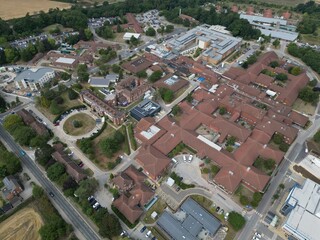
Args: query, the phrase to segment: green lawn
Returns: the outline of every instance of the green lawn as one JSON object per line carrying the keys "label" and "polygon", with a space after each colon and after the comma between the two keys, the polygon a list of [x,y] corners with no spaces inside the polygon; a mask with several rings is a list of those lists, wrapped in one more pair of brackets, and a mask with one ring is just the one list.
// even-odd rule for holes
{"label": "green lawn", "polygon": [[316,32],[317,34],[317,36],[316,36],[312,34],[301,34],[302,40],[301,38],[302,42],[308,43],[314,45],[320,45],[320,28],[319,26]]}
{"label": "green lawn", "polygon": [[[70,135],[75,136],[79,136],[88,133],[93,130],[96,124],[95,120],[92,117],[85,113],[78,113],[68,118],[65,122],[63,126],[63,128],[64,132]],[[74,125],[74,121],[75,121],[79,122],[81,126],[79,127],[75,127]]]}

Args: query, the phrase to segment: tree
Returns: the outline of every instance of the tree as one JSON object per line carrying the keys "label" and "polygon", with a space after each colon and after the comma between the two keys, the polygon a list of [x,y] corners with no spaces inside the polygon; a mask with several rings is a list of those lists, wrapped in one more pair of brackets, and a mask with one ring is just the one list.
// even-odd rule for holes
{"label": "tree", "polygon": [[78,128],[82,127],[82,125],[81,121],[75,120],[74,119],[72,123],[74,128]]}
{"label": "tree", "polygon": [[9,116],[8,114],[4,120],[4,121],[3,125],[6,130],[10,132],[12,132],[14,131],[16,127],[24,125],[23,124],[22,119],[19,115],[15,114],[10,114]]}
{"label": "tree", "polygon": [[247,196],[241,195],[240,198],[240,203],[245,206],[247,206],[250,202]]}
{"label": "tree", "polygon": [[275,68],[279,66],[279,65],[278,61],[274,61],[270,62],[269,66],[273,68]]}
{"label": "tree", "polygon": [[142,78],[147,78],[147,74],[145,70],[141,71],[136,74],[137,77]]}
{"label": "tree", "polygon": [[261,200],[263,195],[259,192],[255,192],[253,195],[253,200],[252,198],[251,204],[253,207],[257,207],[259,204]]}
{"label": "tree", "polygon": [[162,72],[161,70],[157,70],[155,71],[149,76],[148,80],[153,83],[155,82],[161,78],[163,73]]}
{"label": "tree", "polygon": [[139,43],[139,39],[136,38],[132,35],[130,39],[130,43],[134,46],[137,46]]}
{"label": "tree", "polygon": [[297,66],[290,68],[289,71],[290,74],[297,76],[302,72],[302,69],[298,66]]}
{"label": "tree", "polygon": [[320,143],[320,131],[317,131],[313,137],[313,140],[318,143]]}
{"label": "tree", "polygon": [[36,136],[36,135],[35,131],[31,128],[27,126],[19,126],[14,130],[12,134],[15,140],[16,141],[21,145],[25,146],[29,146],[31,139]]}
{"label": "tree", "polygon": [[86,179],[81,181],[79,185],[79,186],[75,192],[75,196],[76,194],[79,198],[80,199],[86,199],[93,194],[96,190],[99,184],[95,178],[89,178],[91,179]]}
{"label": "tree", "polygon": [[77,73],[79,81],[83,82],[87,82],[89,78],[88,69],[86,64],[79,64],[77,68]]}
{"label": "tree", "polygon": [[246,222],[246,221],[242,215],[234,211],[230,212],[228,220],[228,221],[232,227],[235,231],[238,231],[243,228]]}
{"label": "tree", "polygon": [[189,93],[186,98],[186,101],[190,103],[193,101],[192,93]]}
{"label": "tree", "polygon": [[61,113],[62,111],[62,109],[54,99],[53,101],[51,101],[50,107],[50,111],[53,115],[57,115]]}
{"label": "tree", "polygon": [[318,92],[314,92],[311,88],[307,87],[304,87],[299,93],[298,97],[304,101],[307,102],[314,104],[314,105],[318,103],[319,99],[319,94]]}
{"label": "tree", "polygon": [[60,76],[62,80],[66,80],[70,79],[71,75],[66,72],[62,72],[60,75]]}
{"label": "tree", "polygon": [[277,133],[275,133],[272,138],[272,139],[274,143],[279,145],[280,144],[283,142],[283,136],[281,134]]}
{"label": "tree", "polygon": [[70,175],[63,183],[63,191],[65,191],[69,189],[70,189],[77,190],[75,189],[79,186],[78,185],[75,181]]}
{"label": "tree", "polygon": [[46,145],[48,140],[48,136],[44,135],[38,135],[36,136],[30,140],[30,146],[32,147],[36,147],[40,148],[45,145]]}
{"label": "tree", "polygon": [[100,147],[102,151],[107,157],[111,158],[115,152],[119,150],[120,147],[118,143],[113,139],[115,138],[106,138],[100,142]]}
{"label": "tree", "polygon": [[163,87],[159,89],[160,96],[161,96],[163,100],[167,103],[172,102],[174,98],[174,92],[171,90],[167,88],[166,88]]}
{"label": "tree", "polygon": [[318,82],[317,79],[312,79],[314,80],[309,81],[308,86],[313,87],[315,87],[316,86]]}
{"label": "tree", "polygon": [[119,73],[121,69],[121,67],[119,65],[115,64],[113,64],[112,67],[112,71],[115,73]]}
{"label": "tree", "polygon": [[276,75],[275,79],[280,81],[284,81],[283,82],[287,80],[288,78],[288,76],[284,73],[280,73]]}
{"label": "tree", "polygon": [[219,114],[222,115],[226,114],[227,112],[226,108],[224,107],[220,107],[219,110]]}
{"label": "tree", "polygon": [[110,39],[114,38],[114,34],[112,28],[109,26],[105,24],[105,25],[97,29],[96,28],[96,33],[100,36],[106,39]]}
{"label": "tree", "polygon": [[76,92],[72,89],[68,89],[68,96],[69,100],[73,100],[78,98],[78,96],[79,96],[77,92]]}
{"label": "tree", "polygon": [[43,195],[44,197],[44,192],[43,188],[39,187],[41,186],[35,185],[34,184],[32,191],[32,193],[33,197],[37,199],[42,197]]}
{"label": "tree", "polygon": [[175,105],[172,109],[172,114],[175,116],[179,115],[182,111],[179,105]]}
{"label": "tree", "polygon": [[50,166],[47,170],[47,175],[50,180],[54,181],[58,181],[61,176],[65,173],[65,168],[63,164],[58,162],[56,162],[56,163]]}
{"label": "tree", "polygon": [[290,146],[288,146],[290,145],[284,142],[279,145],[279,149],[284,152],[287,152]]}
{"label": "tree", "polygon": [[275,166],[276,162],[272,159],[268,159],[264,161],[264,165],[267,170],[273,170]]}
{"label": "tree", "polygon": [[156,32],[154,28],[150,27],[145,31],[147,32],[145,32],[147,36],[155,36],[156,34]]}
{"label": "tree", "polygon": [[46,166],[50,159],[52,159],[51,155],[54,151],[53,147],[47,144],[46,144],[40,148],[37,148],[35,152],[35,158],[36,162],[37,162],[42,166]]}
{"label": "tree", "polygon": [[274,44],[272,45],[276,48],[278,48],[280,44],[280,40],[279,39],[275,39],[272,44]]}

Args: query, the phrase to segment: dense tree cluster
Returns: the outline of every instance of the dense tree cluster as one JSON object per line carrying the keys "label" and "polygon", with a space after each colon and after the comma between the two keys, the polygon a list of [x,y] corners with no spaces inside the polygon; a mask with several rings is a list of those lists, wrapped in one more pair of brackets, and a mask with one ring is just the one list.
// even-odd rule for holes
{"label": "dense tree cluster", "polygon": [[123,135],[121,131],[116,131],[112,137],[109,137],[105,139],[100,142],[100,147],[102,151],[106,156],[110,158],[114,156],[112,155],[121,149],[121,145],[123,144],[125,140],[125,136]]}
{"label": "dense tree cluster", "polygon": [[0,162],[0,177],[1,179],[5,177],[6,176],[15,174],[20,171],[22,170],[21,164],[19,158],[13,153],[8,151],[2,143],[0,141],[0,157],[1,155]]}
{"label": "dense tree cluster", "polygon": [[67,238],[67,237],[72,231],[71,225],[67,224],[63,219],[45,194],[43,189],[39,186],[35,185],[32,192],[36,202],[34,205],[37,209],[41,215],[41,216],[44,221],[44,225],[40,228],[39,232],[42,239],[46,239],[55,240]]}
{"label": "dense tree cluster", "polygon": [[305,48],[306,47],[300,47],[294,43],[290,43],[287,49],[289,53],[290,54],[295,57],[300,58],[303,62],[309,66],[315,71],[318,73],[320,73],[320,52],[317,51],[309,47]]}
{"label": "dense tree cluster", "polygon": [[299,13],[303,13],[303,19],[299,24],[297,29],[300,33],[307,34],[316,34],[317,27],[320,25],[320,5],[315,3],[314,1],[309,1],[304,4],[299,4],[293,9]]}
{"label": "dense tree cluster", "polygon": [[43,145],[48,141],[50,136],[48,135],[43,135],[41,136],[36,134],[36,133],[30,126],[26,126],[23,122],[20,116],[19,116],[15,114],[11,114],[6,117],[3,124],[4,128],[12,135],[16,142],[20,143],[19,144],[24,146],[39,147]]}
{"label": "dense tree cluster", "polygon": [[155,71],[149,76],[148,80],[153,83],[159,80],[162,76],[163,72],[161,70],[157,70]]}
{"label": "dense tree cluster", "polygon": [[246,221],[242,215],[236,212],[232,211],[233,212],[230,212],[228,219],[228,221],[234,230],[238,231],[243,228],[246,222]]}
{"label": "dense tree cluster", "polygon": [[159,92],[162,99],[167,103],[169,103],[173,101],[174,97],[174,92],[171,90],[167,88],[163,87],[159,89]]}

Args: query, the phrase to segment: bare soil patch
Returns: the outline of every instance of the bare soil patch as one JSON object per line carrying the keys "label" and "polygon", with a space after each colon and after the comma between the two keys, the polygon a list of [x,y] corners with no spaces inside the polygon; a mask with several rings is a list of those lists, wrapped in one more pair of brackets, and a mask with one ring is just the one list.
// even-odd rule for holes
{"label": "bare soil patch", "polygon": [[316,107],[309,103],[307,103],[302,100],[298,98],[294,103],[293,105],[293,109],[298,111],[299,112],[309,115],[313,115],[316,109]]}
{"label": "bare soil patch", "polygon": [[67,9],[71,7],[71,4],[67,3],[53,1],[47,0],[10,0],[11,1],[5,0],[0,0],[0,18],[6,20],[10,19],[24,17],[28,12],[31,16],[37,14],[41,11],[47,12],[50,9],[56,8],[63,9]]}
{"label": "bare soil patch", "polygon": [[41,238],[38,232],[41,227],[43,223],[41,216],[32,208],[28,207],[21,210],[16,213],[10,217],[0,224],[0,239],[5,240],[40,240]]}

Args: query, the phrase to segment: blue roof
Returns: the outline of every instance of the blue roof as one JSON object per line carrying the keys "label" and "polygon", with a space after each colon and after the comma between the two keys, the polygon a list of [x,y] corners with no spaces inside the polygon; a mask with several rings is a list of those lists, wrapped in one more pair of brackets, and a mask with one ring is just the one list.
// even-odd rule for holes
{"label": "blue roof", "polygon": [[198,80],[199,82],[203,82],[205,79],[204,77],[199,77]]}

